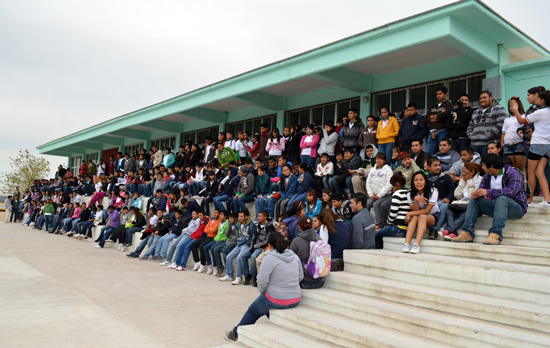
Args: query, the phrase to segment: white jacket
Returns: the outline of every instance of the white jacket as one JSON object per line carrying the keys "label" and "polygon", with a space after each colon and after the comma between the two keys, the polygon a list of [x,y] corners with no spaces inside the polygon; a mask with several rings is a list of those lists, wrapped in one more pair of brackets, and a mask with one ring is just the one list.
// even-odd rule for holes
{"label": "white jacket", "polygon": [[316,176],[321,176],[322,173],[323,175],[324,176],[331,175],[334,173],[332,161],[331,163],[330,160],[324,168],[321,162],[317,165],[317,170],[315,173]]}
{"label": "white jacket", "polygon": [[369,197],[375,195],[379,196],[381,198],[392,193],[392,186],[390,182],[393,172],[390,166],[386,164],[381,168],[375,167],[371,169],[368,175],[366,182],[366,189]]}

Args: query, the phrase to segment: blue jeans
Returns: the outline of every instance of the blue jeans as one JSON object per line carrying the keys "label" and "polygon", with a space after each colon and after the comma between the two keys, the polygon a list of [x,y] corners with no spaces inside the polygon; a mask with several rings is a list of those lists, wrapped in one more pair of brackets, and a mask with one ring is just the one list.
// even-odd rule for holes
{"label": "blue jeans", "polygon": [[[225,241],[211,241],[211,242],[204,246],[203,248],[203,252],[205,256],[206,265],[212,265],[213,263],[213,259],[215,258],[214,253],[215,255],[215,248],[221,246],[219,245],[225,246]],[[210,252],[212,253],[212,257],[211,259]],[[216,264],[213,265],[216,266]]]}
{"label": "blue jeans", "polygon": [[[267,199],[267,210],[270,217],[274,217],[275,215],[275,206],[278,201],[279,200],[274,198],[271,198]],[[258,213],[259,212],[257,208],[256,213]]]}
{"label": "blue jeans", "polygon": [[153,235],[148,238],[147,246],[148,244],[148,249],[147,251],[142,257],[146,259],[150,256],[157,253],[155,253],[155,252],[158,247],[158,243],[161,238],[161,236],[157,235]]}
{"label": "blue jeans", "polygon": [[430,132],[428,135],[427,145],[426,148],[426,152],[432,155],[436,153],[436,152],[440,150],[438,149],[440,141],[446,138],[448,138],[448,132],[445,128],[440,130],[434,131],[435,133],[435,139],[432,139],[432,136]]}
{"label": "blue jeans", "polygon": [[225,202],[229,200],[231,198],[227,195],[223,195],[215,197],[214,197],[213,201],[214,205],[215,208],[221,211],[227,211],[227,210],[223,204],[223,202]]}
{"label": "blue jeans", "polygon": [[434,227],[435,228],[439,231],[443,225],[446,221],[446,213],[448,209],[449,204],[447,203],[442,203],[442,200],[438,200],[438,204],[440,212],[440,217],[437,223]]}
{"label": "blue jeans", "polygon": [[165,258],[167,254],[168,248],[170,244],[170,241],[178,237],[178,236],[173,233],[168,233],[170,234],[166,234],[159,239],[158,244],[156,248],[155,256]]}
{"label": "blue jeans", "polygon": [[134,251],[130,253],[130,255],[135,256],[139,256],[146,246],[151,239],[151,235],[150,235],[143,239],[142,239]]}
{"label": "blue jeans", "polygon": [[53,215],[44,215],[45,224],[45,228],[47,232],[49,230],[47,229],[53,228]]}
{"label": "blue jeans", "polygon": [[[177,247],[178,247],[181,242],[191,237],[187,234],[184,235],[181,235],[173,241],[173,242],[168,252],[166,259],[167,262],[169,262],[174,258],[174,261],[180,255],[176,255]],[[175,259],[174,256],[175,253],[175,257],[176,256]]]}
{"label": "blue jeans", "polygon": [[134,195],[132,194],[139,191],[138,190],[137,184],[133,183],[130,183],[126,185],[127,190],[130,194]]}
{"label": "blue jeans", "polygon": [[388,163],[392,163],[392,152],[395,147],[395,142],[390,142],[392,143],[378,144],[378,153],[382,153],[385,154],[386,158]]}
{"label": "blue jeans", "polygon": [[308,155],[302,155],[300,158],[300,159],[302,163],[307,163],[311,168],[315,169],[315,167],[316,157],[312,157]]}
{"label": "blue jeans", "polygon": [[132,245],[133,234],[142,230],[142,227],[134,227],[130,228],[127,228],[125,232],[126,234],[125,243],[129,245]]}
{"label": "blue jeans", "polygon": [[72,220],[72,226],[71,231],[74,231],[77,223],[80,221],[80,218],[76,218]]}
{"label": "blue jeans", "polygon": [[192,195],[198,195],[200,191],[206,187],[206,181],[202,181],[200,182],[191,182],[189,189],[189,193]]}
{"label": "blue jeans", "polygon": [[[263,211],[267,211],[265,210],[268,209],[268,204],[267,200],[263,197],[259,197],[261,198],[256,198],[255,202],[255,206],[256,218],[258,217],[259,212]],[[273,203],[273,207],[274,209],[274,205]],[[269,215],[272,216],[274,215]]]}
{"label": "blue jeans", "polygon": [[467,148],[465,147],[470,147],[471,142],[470,139],[469,139],[463,138],[465,139],[452,139],[451,142],[452,149],[458,152],[459,153],[461,153],[462,149]]}
{"label": "blue jeans", "polygon": [[301,193],[303,194],[295,195],[294,195],[290,200],[287,205],[287,207],[289,207],[296,201],[300,201],[305,202],[306,200],[306,193]]}
{"label": "blue jeans", "polygon": [[398,226],[394,225],[390,225],[388,226],[383,228],[376,232],[375,237],[375,248],[378,249],[383,249],[383,238],[386,237],[394,237],[401,238],[405,236],[406,234],[406,230],[400,229]]}
{"label": "blue jeans", "polygon": [[219,268],[222,269],[225,267],[223,265],[226,265],[227,263],[226,261],[228,256],[232,250],[236,247],[236,244],[232,243],[226,243],[226,244],[222,249],[222,256],[223,260],[219,260],[224,262],[223,263],[222,265],[221,261],[220,264]]}
{"label": "blue jeans", "polygon": [[498,234],[502,241],[502,231],[506,224],[506,219],[519,219],[523,217],[524,213],[522,207],[515,201],[511,198],[506,196],[501,196],[496,199],[488,199],[482,198],[478,200],[472,199],[469,202],[466,213],[465,221],[462,226],[462,230],[470,234],[475,239],[475,226],[479,213],[493,217],[493,222],[491,227],[488,232]]}
{"label": "blue jeans", "polygon": [[[241,264],[243,270],[243,274],[245,274],[245,275],[249,274],[253,277],[257,277],[257,272],[256,259],[263,251],[262,247],[257,249],[256,249],[251,253],[249,249],[245,254],[239,254],[239,259],[242,259],[237,261],[242,261]],[[249,266],[249,262],[247,261],[252,258],[252,266]]]}
{"label": "blue jeans", "polygon": [[482,157],[488,154],[488,148],[487,144],[483,145],[471,145],[471,149],[472,148],[474,152],[476,152]]}
{"label": "blue jeans", "polygon": [[237,326],[233,328],[233,333],[238,337],[237,330],[239,326],[251,325],[255,323],[258,319],[265,315],[269,318],[269,309],[282,309],[293,308],[297,306],[299,302],[289,305],[279,305],[272,302],[264,295],[266,294],[261,294],[256,299],[249,307],[245,313],[241,320]]}
{"label": "blue jeans", "polygon": [[[179,244],[177,249],[175,261],[177,265],[186,268],[187,261],[189,257],[189,255],[191,251],[191,244],[197,240],[190,238],[188,238],[179,243]],[[178,260],[178,255],[180,256]]]}
{"label": "blue jeans", "polygon": [[223,242],[214,242],[217,243],[215,246],[210,248],[210,249],[212,253],[212,262],[213,266],[218,268],[219,270],[224,269],[224,266],[222,262],[222,254],[223,250],[227,245],[225,241]]}
{"label": "blue jeans", "polygon": [[238,212],[246,210],[246,203],[252,202],[254,200],[254,196],[255,195],[251,194],[243,197],[237,197],[236,195],[232,201],[233,208],[233,212],[239,213]]}
{"label": "blue jeans", "polygon": [[91,230],[94,225],[94,222],[92,221],[85,221],[81,226],[81,231],[80,233],[87,236],[88,234],[89,231],[91,237]]}
{"label": "blue jeans", "polygon": [[333,177],[329,179],[329,183],[330,189],[334,192],[341,194],[345,194],[344,189],[338,184],[337,179],[341,176],[337,175],[334,175]]}
{"label": "blue jeans", "polygon": [[446,230],[450,232],[451,233],[456,233],[456,232],[463,224],[465,220],[466,214],[466,212],[462,212],[457,216],[455,216],[455,213],[449,209],[447,209],[446,213],[447,225]]}
{"label": "blue jeans", "polygon": [[232,263],[235,258],[237,258],[237,272],[236,277],[243,277],[243,268],[241,264],[239,264],[240,259],[241,255],[245,255],[249,250],[249,246],[245,244],[237,246],[227,255],[226,262],[226,273],[229,277],[233,277],[234,272]]}
{"label": "blue jeans", "polygon": [[104,226],[101,230],[100,234],[98,238],[100,241],[99,240],[99,244],[102,248],[105,244],[105,243],[114,231],[115,229],[115,227],[109,226]]}

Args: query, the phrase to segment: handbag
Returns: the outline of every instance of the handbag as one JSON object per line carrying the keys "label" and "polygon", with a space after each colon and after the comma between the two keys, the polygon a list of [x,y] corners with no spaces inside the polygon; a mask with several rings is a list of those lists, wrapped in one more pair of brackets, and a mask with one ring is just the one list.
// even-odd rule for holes
{"label": "handbag", "polygon": [[466,212],[468,204],[464,204],[453,203],[449,204],[448,209],[449,209],[453,212],[457,213],[461,213]]}

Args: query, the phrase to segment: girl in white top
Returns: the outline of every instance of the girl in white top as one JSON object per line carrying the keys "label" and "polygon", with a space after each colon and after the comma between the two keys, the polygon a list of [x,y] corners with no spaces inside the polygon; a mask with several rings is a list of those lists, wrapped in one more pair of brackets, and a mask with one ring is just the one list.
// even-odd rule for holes
{"label": "girl in white top", "polygon": [[282,153],[285,149],[285,142],[281,136],[278,128],[274,128],[271,133],[271,138],[269,138],[267,143],[266,146],[266,150],[271,158],[272,157],[277,158],[282,155]]}
{"label": "girl in white top", "polygon": [[531,197],[528,198],[528,203],[532,202],[537,178],[544,196],[544,201],[537,205],[538,206],[550,208],[550,194],[548,180],[545,175],[544,171],[547,165],[550,154],[550,91],[545,91],[538,94],[538,98],[537,103],[540,109],[528,115],[524,119],[521,115],[517,106],[511,110],[519,123],[523,125],[527,123],[534,124],[535,129],[532,135],[528,158],[528,183],[531,189]]}
{"label": "girl in white top", "polygon": [[101,159],[97,167],[97,175],[105,174],[106,165],[104,160],[102,159]]}
{"label": "girl in white top", "polygon": [[329,243],[329,233],[331,234],[335,233],[335,221],[330,211],[324,209],[321,213],[313,217],[312,223],[313,227],[317,230],[320,237],[325,243]]}
{"label": "girl in white top", "polygon": [[[439,208],[437,204],[438,196],[438,190],[432,186],[432,183],[424,172],[420,171],[413,174],[413,183],[412,187],[407,194],[408,201],[411,207],[411,211],[405,216],[405,222],[408,224],[405,243],[402,248],[402,252],[416,254],[420,251],[419,246],[427,229],[434,226],[437,222],[439,213]],[[416,241],[410,248],[410,243],[413,237],[416,230]]]}
{"label": "girl in white top", "polygon": [[526,156],[523,150],[524,146],[523,138],[517,132],[522,126],[514,116],[512,110],[516,110],[524,117],[525,112],[521,100],[516,97],[512,97],[508,102],[508,106],[509,116],[504,121],[502,130],[501,143],[504,148],[504,155],[509,157],[512,162],[512,165],[526,174]]}

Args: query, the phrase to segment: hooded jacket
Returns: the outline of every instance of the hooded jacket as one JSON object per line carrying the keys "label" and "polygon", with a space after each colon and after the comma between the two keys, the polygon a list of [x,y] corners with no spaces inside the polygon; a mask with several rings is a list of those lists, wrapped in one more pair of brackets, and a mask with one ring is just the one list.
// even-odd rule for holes
{"label": "hooded jacket", "polygon": [[335,148],[338,141],[338,133],[334,131],[329,135],[326,130],[327,129],[323,129],[323,138],[321,139],[319,148],[317,152],[318,156],[320,157],[323,153],[327,153],[330,157],[335,155]]}
{"label": "hooded jacket", "polygon": [[255,179],[254,175],[249,172],[249,170],[248,166],[243,165],[242,167],[241,165],[241,171],[243,175],[239,182],[236,193],[238,194],[242,194],[243,196],[247,196],[253,194],[254,194],[255,186]]}
{"label": "hooded jacket", "polygon": [[[321,240],[320,236],[318,235],[316,230],[312,228],[301,232],[293,239],[290,248],[295,254],[299,257],[300,261],[307,264],[310,254],[310,242],[313,241]],[[322,281],[322,278],[314,279],[307,273],[307,271],[303,270],[304,274],[304,281]]]}
{"label": "hooded jacket", "polygon": [[480,107],[474,111],[470,122],[467,129],[467,135],[471,140],[473,146],[486,146],[489,141],[501,139],[502,129],[504,121],[507,117],[507,113],[504,107],[502,106],[495,100],[489,108],[484,109]]}
{"label": "hooded jacket", "polygon": [[247,219],[244,224],[239,222],[236,224],[236,228],[238,232],[237,241],[237,246],[240,246],[245,244],[249,246],[251,245],[252,236],[255,232],[256,228],[256,225],[252,222],[250,218],[247,218]]}
{"label": "hooded jacket", "polygon": [[367,193],[369,197],[375,195],[379,196],[381,198],[391,193],[392,189],[392,186],[390,182],[393,172],[389,165],[386,164],[380,168],[374,166],[370,171],[366,181],[366,187]]}
{"label": "hooded jacket", "polygon": [[455,140],[462,138],[467,138],[467,130],[468,126],[471,121],[472,115],[474,111],[473,108],[469,107],[464,108],[461,102],[459,102],[456,108],[451,116],[447,120],[447,125],[446,127],[448,131],[450,139]]}
{"label": "hooded jacket", "polygon": [[438,151],[435,155],[435,157],[437,157],[441,163],[441,170],[442,172],[446,172],[450,170],[454,163],[458,162],[458,161],[462,162],[461,157],[461,156],[457,151],[453,150],[449,150],[446,154],[442,154],[442,153]]}
{"label": "hooded jacket", "polygon": [[384,120],[380,120],[378,124],[376,136],[379,144],[395,143],[397,135],[398,137],[400,127],[395,117],[391,116],[388,118],[388,122],[384,128]]}
{"label": "hooded jacket", "polygon": [[262,226],[259,222],[252,237],[251,248],[252,252],[255,249],[262,249],[266,247],[268,243],[268,238],[270,233],[276,231],[276,230],[272,222],[266,222],[266,224]]}
{"label": "hooded jacket", "polygon": [[423,116],[417,113],[414,115],[410,116],[403,119],[400,126],[398,134],[399,142],[400,146],[405,149],[409,149],[413,140],[419,140],[422,142],[428,134],[428,130],[425,123]]}
{"label": "hooded jacket", "polygon": [[264,257],[261,267],[257,276],[258,290],[262,293],[267,295],[275,299],[285,300],[301,298],[300,280],[304,279],[304,272],[299,257],[292,251],[286,248],[282,254],[275,250],[271,251]]}
{"label": "hooded jacket", "polygon": [[356,121],[350,129],[349,121],[342,126],[341,133],[341,146],[343,149],[348,148],[358,148],[360,147],[358,143],[359,138],[363,131],[364,125],[360,119],[356,119]]}
{"label": "hooded jacket", "polygon": [[[459,176],[462,175],[462,170],[465,164],[461,159],[453,164],[449,170],[449,174],[451,173],[455,175],[455,176]],[[474,152],[474,155],[471,161],[477,163],[477,164],[481,164],[481,157],[478,153]]]}

